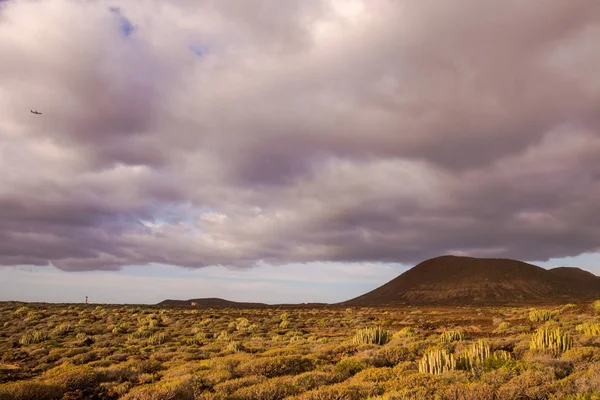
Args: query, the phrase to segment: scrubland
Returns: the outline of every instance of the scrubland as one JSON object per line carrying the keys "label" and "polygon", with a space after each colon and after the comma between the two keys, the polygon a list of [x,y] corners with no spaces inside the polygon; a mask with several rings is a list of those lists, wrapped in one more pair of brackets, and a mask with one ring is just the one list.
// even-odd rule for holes
{"label": "scrubland", "polygon": [[0,305],[0,399],[240,399],[295,399],[314,400],[349,399],[600,399],[600,302],[542,307],[456,307],[340,308],[271,307],[256,309],[226,309],[162,308],[151,306],[29,304],[7,302]]}

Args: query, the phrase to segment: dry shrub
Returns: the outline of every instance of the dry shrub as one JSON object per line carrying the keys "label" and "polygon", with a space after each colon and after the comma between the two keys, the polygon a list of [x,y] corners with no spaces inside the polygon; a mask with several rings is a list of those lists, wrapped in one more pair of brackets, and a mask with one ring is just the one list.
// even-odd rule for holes
{"label": "dry shrub", "polygon": [[356,374],[366,368],[367,366],[363,359],[356,356],[343,359],[337,363],[334,369],[334,372],[338,380],[342,381]]}
{"label": "dry shrub", "polygon": [[314,361],[310,358],[298,356],[278,356],[280,357],[259,358],[242,363],[236,369],[237,373],[242,376],[255,375],[262,375],[270,378],[273,377],[285,375],[293,375],[312,370],[314,367]]}
{"label": "dry shrub", "polygon": [[143,386],[132,389],[129,393],[122,397],[122,400],[194,400],[196,395],[200,391],[195,389],[193,381],[185,380],[181,380],[179,381],[172,381]]}
{"label": "dry shrub", "polygon": [[392,368],[386,367],[381,368],[368,368],[359,372],[354,376],[353,380],[378,383],[385,382],[397,377],[397,371]]}
{"label": "dry shrub", "polygon": [[545,371],[526,371],[523,374],[516,376],[498,389],[497,394],[499,400],[528,399],[547,399],[550,393],[550,385],[553,379],[553,374],[550,374]]}
{"label": "dry shrub", "polygon": [[3,384],[0,384],[0,400],[30,400],[34,399],[39,400],[52,400],[61,398],[65,390],[60,386],[55,384],[51,384],[33,381],[20,381]]}
{"label": "dry shrub", "polygon": [[250,386],[241,388],[227,398],[231,400],[277,400],[298,394],[300,390],[293,384],[293,377],[289,376],[282,376],[276,378],[270,379],[264,382]]}
{"label": "dry shrub", "polygon": [[336,400],[340,399],[349,400],[360,400],[384,394],[384,390],[383,386],[372,382],[356,382],[344,382],[328,386],[321,387],[307,392],[297,396],[297,399],[302,400]]}
{"label": "dry shrub", "polygon": [[214,386],[214,390],[218,393],[223,395],[227,395],[231,394],[240,389],[244,387],[250,386],[265,382],[267,378],[263,376],[247,376],[249,377],[244,377],[230,380],[220,383]]}
{"label": "dry shrub", "polygon": [[96,370],[90,366],[77,366],[67,363],[55,368],[48,370],[41,376],[48,384],[60,386],[69,391],[82,390],[96,387],[101,383],[107,381],[107,374],[103,371]]}
{"label": "dry shrub", "polygon": [[440,397],[445,400],[495,400],[496,398],[494,388],[484,383],[478,382],[472,383],[455,383],[443,389]]}
{"label": "dry shrub", "polygon": [[569,350],[562,355],[561,359],[566,361],[570,361],[575,363],[579,363],[600,362],[600,348],[596,347],[576,347]]}
{"label": "dry shrub", "polygon": [[386,346],[368,353],[367,357],[365,357],[365,361],[370,365],[377,367],[392,367],[403,361],[407,361],[411,358],[411,354],[408,348],[401,346]]}
{"label": "dry shrub", "polygon": [[303,392],[334,383],[336,381],[336,377],[333,373],[320,371],[311,371],[295,376],[293,382],[294,386],[298,387],[299,391]]}

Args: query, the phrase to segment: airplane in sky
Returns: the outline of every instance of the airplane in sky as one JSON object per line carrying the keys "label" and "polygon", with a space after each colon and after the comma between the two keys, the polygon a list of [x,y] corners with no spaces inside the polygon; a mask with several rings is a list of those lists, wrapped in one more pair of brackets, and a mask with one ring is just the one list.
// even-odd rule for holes
{"label": "airplane in sky", "polygon": [[31,113],[38,115],[42,115],[42,113],[35,110],[30,110]]}

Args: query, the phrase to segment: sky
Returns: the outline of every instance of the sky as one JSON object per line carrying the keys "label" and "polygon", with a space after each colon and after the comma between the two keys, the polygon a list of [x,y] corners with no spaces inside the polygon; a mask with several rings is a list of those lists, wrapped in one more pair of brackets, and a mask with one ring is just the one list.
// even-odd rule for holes
{"label": "sky", "polygon": [[513,258],[544,266],[575,265],[600,275],[600,71],[600,6],[597,1],[446,0],[174,0],[0,0],[0,300],[78,302],[84,295],[103,303],[152,303],[167,298],[221,297],[239,301],[290,302],[340,302],[379,286],[423,260],[444,254]]}

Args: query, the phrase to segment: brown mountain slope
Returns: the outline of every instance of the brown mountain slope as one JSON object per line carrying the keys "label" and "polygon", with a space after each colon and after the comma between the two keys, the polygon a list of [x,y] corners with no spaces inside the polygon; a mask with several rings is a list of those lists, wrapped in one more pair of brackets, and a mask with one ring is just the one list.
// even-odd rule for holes
{"label": "brown mountain slope", "polygon": [[260,303],[251,303],[231,301],[219,298],[198,298],[200,299],[178,300],[174,300],[170,299],[164,300],[157,304],[158,306],[173,307],[179,307],[184,306],[188,307],[192,306],[192,303],[195,303],[195,307],[204,308],[257,308],[266,307],[266,304]]}
{"label": "brown mountain slope", "polygon": [[600,278],[577,268],[558,268],[547,270],[537,266],[519,261],[507,259],[492,259],[450,256],[442,256],[422,262],[381,287],[356,298],[347,301],[341,304],[348,305],[436,304],[499,304],[577,301],[595,298],[600,298]]}

